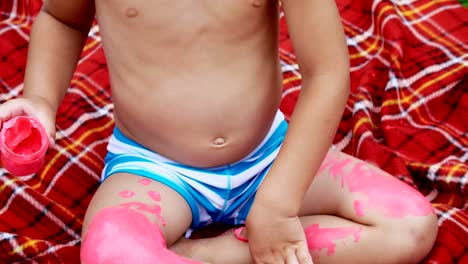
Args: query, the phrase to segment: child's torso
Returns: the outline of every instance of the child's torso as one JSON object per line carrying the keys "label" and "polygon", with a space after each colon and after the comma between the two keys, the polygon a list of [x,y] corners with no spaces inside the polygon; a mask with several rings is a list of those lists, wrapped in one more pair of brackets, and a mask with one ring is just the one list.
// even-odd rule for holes
{"label": "child's torso", "polygon": [[278,3],[273,0],[145,0],[96,0],[96,10],[109,69],[115,112],[116,123],[124,134],[150,149],[179,162],[193,166],[210,167],[232,162],[243,157],[259,144],[268,130],[275,115],[281,96],[281,74],[278,56]]}

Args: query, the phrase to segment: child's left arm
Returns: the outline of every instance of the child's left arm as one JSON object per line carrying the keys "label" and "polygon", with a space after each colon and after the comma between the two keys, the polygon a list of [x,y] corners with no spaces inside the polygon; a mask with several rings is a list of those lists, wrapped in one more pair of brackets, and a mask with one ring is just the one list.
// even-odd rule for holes
{"label": "child's left arm", "polygon": [[256,198],[248,217],[246,227],[251,252],[256,263],[312,263],[309,255],[304,233],[297,216],[304,197],[331,144],[344,110],[349,92],[349,59],[345,36],[339,13],[334,0],[282,0],[291,38],[302,76],[302,88],[300,96],[291,119],[290,125],[281,150],[277,158],[257,193]]}

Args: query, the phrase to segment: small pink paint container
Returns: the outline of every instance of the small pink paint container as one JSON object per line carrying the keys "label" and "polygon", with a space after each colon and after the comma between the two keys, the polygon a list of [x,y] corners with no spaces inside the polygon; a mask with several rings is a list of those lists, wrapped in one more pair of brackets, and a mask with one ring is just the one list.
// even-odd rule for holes
{"label": "small pink paint container", "polygon": [[4,123],[0,132],[0,149],[1,153],[0,157],[4,168],[8,170],[12,174],[18,176],[23,176],[32,174],[38,171],[44,162],[45,154],[49,146],[48,137],[45,129],[36,119],[26,116],[20,116],[11,119]]}

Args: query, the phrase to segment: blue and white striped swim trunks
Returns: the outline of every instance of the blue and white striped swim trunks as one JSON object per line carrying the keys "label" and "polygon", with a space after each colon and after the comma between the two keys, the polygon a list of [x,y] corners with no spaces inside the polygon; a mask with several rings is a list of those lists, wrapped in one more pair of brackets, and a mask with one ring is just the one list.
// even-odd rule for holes
{"label": "blue and white striped swim trunks", "polygon": [[245,223],[246,218],[254,199],[256,191],[277,155],[282,144],[288,125],[282,113],[278,111],[274,121],[264,140],[248,155],[239,161],[234,163],[212,168],[200,168],[183,165],[160,155],[127,138],[118,128],[114,128],[114,133],[110,140],[108,147],[108,153],[105,159],[106,164],[102,176],[103,181],[114,173],[129,173],[145,177],[163,183],[179,193],[187,202],[191,209],[193,218],[191,228],[196,229],[215,222],[236,225]]}

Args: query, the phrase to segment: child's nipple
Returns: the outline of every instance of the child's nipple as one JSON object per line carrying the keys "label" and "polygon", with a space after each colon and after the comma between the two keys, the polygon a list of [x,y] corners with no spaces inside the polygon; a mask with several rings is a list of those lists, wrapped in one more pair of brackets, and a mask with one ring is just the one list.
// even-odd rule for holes
{"label": "child's nipple", "polygon": [[135,8],[128,8],[126,11],[126,16],[129,18],[133,18],[137,16],[138,14],[138,10]]}
{"label": "child's nipple", "polygon": [[262,0],[251,0],[251,3],[253,7],[261,7],[262,5]]}

